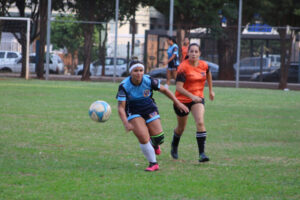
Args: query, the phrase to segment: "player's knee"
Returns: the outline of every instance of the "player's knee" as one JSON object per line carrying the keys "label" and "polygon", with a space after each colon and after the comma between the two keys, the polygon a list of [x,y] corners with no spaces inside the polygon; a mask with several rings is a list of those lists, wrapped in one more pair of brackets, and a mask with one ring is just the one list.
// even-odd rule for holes
{"label": "player's knee", "polygon": [[200,121],[196,123],[197,129],[204,129],[205,127],[204,122],[202,121]]}
{"label": "player's knee", "polygon": [[159,135],[151,136],[151,141],[154,146],[156,146],[162,144],[164,141],[164,132],[160,133]]}

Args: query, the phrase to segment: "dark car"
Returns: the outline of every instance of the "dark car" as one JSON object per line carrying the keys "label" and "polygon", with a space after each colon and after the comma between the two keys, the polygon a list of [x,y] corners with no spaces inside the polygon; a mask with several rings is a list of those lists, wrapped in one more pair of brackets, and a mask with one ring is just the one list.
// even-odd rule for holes
{"label": "dark car", "polygon": [[[167,68],[156,68],[158,69],[154,69],[149,72],[149,74],[151,77],[158,78],[166,78],[166,72]],[[208,65],[212,74],[212,78],[215,80],[216,79],[218,79],[219,66],[217,64],[207,61],[205,61]]]}
{"label": "dark car", "polygon": [[[289,68],[288,71],[288,82],[291,83],[296,83],[298,82],[299,70],[299,63],[291,63]],[[280,68],[269,72],[263,72],[262,75],[262,81],[267,82],[279,82],[280,80]],[[252,81],[260,81],[260,77],[261,77],[260,73],[254,73],[250,79]]]}

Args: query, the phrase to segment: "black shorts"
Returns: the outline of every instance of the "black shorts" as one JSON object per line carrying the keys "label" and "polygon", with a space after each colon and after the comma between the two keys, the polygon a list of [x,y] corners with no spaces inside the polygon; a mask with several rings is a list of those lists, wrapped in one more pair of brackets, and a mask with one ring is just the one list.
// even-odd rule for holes
{"label": "black shorts", "polygon": [[168,70],[175,71],[176,71],[178,66],[176,65],[174,59],[172,61],[168,63]]}
{"label": "black shorts", "polygon": [[[191,108],[194,104],[198,104],[196,103],[192,101],[193,102],[187,103],[182,103],[185,105],[189,108],[189,112],[185,113],[186,112],[181,112],[173,103],[173,106],[174,110],[177,116],[182,117],[187,116],[191,110]],[[204,105],[205,105],[205,100],[206,99],[202,98],[202,102],[199,102]]]}

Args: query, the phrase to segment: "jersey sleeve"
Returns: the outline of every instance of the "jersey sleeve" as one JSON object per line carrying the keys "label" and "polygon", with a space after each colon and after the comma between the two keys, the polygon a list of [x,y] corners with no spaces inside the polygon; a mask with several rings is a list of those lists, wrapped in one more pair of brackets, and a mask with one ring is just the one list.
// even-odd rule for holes
{"label": "jersey sleeve", "polygon": [[159,90],[160,88],[160,80],[150,77],[151,83],[151,88],[154,90]]}
{"label": "jersey sleeve", "polygon": [[186,80],[186,76],[185,71],[182,66],[181,64],[178,69],[177,75],[176,78],[176,82],[185,82]]}
{"label": "jersey sleeve", "polygon": [[126,92],[122,84],[121,86],[120,84],[117,95],[116,96],[117,100],[120,101],[126,101],[127,100],[126,97]]}

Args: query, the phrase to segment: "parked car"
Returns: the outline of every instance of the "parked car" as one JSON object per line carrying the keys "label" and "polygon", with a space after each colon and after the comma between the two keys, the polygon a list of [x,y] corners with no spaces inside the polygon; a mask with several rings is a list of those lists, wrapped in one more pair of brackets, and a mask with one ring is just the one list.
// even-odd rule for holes
{"label": "parked car", "polygon": [[[262,75],[258,72],[253,74],[250,80],[253,81],[260,81],[260,77],[262,77],[262,81],[267,82],[279,82],[280,80],[280,68],[269,72],[263,72]],[[299,77],[299,63],[291,63],[289,68],[288,71],[288,82],[291,83],[298,83]]]}
{"label": "parked car", "polygon": [[19,52],[9,51],[0,51],[0,71],[5,72],[9,72],[13,71],[11,70],[10,69],[12,65],[16,65],[21,58],[21,54]]}
{"label": "parked car", "polygon": [[[273,70],[278,69],[278,67],[271,66],[271,59],[268,57],[262,57],[264,58],[258,57],[247,57],[242,59],[241,59],[240,63],[239,72],[240,76],[239,76],[241,80],[249,80],[254,73],[260,72],[260,68],[261,58],[262,60],[262,71],[265,72],[269,72]],[[233,67],[235,71],[237,68],[237,64],[235,63]]]}
{"label": "parked car", "polygon": [[[127,64],[126,59],[122,58],[117,58],[116,69],[116,76],[120,77],[121,76],[126,76],[127,74]],[[96,60],[90,64],[90,75],[95,76],[101,76],[102,74],[102,66],[100,60]],[[108,76],[113,76],[114,74],[114,58],[112,57],[107,57],[105,61],[105,75]],[[83,64],[79,65],[78,64],[76,71],[75,69],[75,74],[78,75],[82,75],[83,71]]]}
{"label": "parked car", "polygon": [[[268,57],[270,58],[271,60],[271,66],[274,67],[280,68],[281,62],[281,56],[278,54],[269,54]],[[267,56],[265,56],[263,57],[267,57]]]}
{"label": "parked car", "polygon": [[19,52],[11,51],[0,51],[0,65],[11,64],[15,63],[21,58],[21,54]]}
{"label": "parked car", "polygon": [[[150,76],[156,78],[166,78],[166,73],[167,69],[166,67],[164,68],[159,68],[151,70],[149,73]],[[217,64],[207,61],[206,61],[209,67],[212,74],[213,80],[218,79],[219,66]]]}
{"label": "parked car", "polygon": [[[62,61],[59,56],[58,56],[54,54],[50,54],[49,71],[49,73],[54,73],[58,74],[63,73],[64,69],[62,68],[64,67]],[[22,68],[22,57],[20,57],[13,63],[2,65],[0,63],[0,71],[5,72],[11,72],[20,73]],[[36,71],[36,55],[35,53],[31,53],[29,56],[29,72],[31,73],[35,73]],[[45,60],[45,64],[46,66],[46,62]]]}

